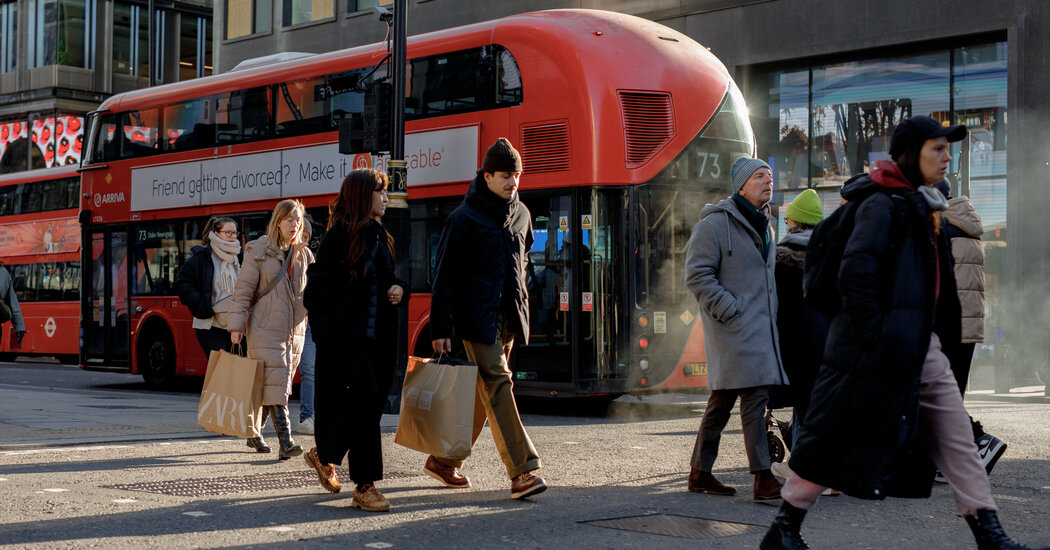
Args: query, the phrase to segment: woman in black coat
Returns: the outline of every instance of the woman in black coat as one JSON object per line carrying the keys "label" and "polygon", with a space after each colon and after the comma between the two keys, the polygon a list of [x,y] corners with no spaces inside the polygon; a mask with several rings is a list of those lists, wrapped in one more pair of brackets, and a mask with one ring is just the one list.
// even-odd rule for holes
{"label": "woman in black coat", "polygon": [[307,463],[316,470],[322,485],[333,493],[341,489],[333,464],[341,464],[344,455],[348,456],[350,476],[356,485],[351,506],[368,511],[387,511],[391,506],[373,484],[383,478],[380,421],[396,366],[397,306],[407,306],[406,285],[395,278],[394,240],[380,222],[387,203],[387,176],[378,170],[354,170],[343,181],[338,195],[331,205],[328,229],[320,244],[315,262],[309,269],[304,299],[316,348],[315,375],[315,446],[305,456]]}
{"label": "woman in black coat", "polygon": [[932,185],[944,178],[951,159],[949,142],[964,138],[965,126],[943,126],[932,118],[920,116],[903,121],[894,132],[889,153],[895,162],[878,161],[868,176],[861,176],[842,191],[845,199],[859,203],[838,272],[838,287],[843,306],[831,321],[823,363],[816,377],[807,414],[789,462],[794,474],[780,491],[785,502],[762,542],[762,550],[808,548],[800,533],[801,521],[827,486],[857,497],[879,499],[889,496],[929,496],[935,464],[952,486],[957,506],[970,526],[980,548],[1023,548],[1004,534],[997,517],[986,472],[979,462],[968,417],[941,343],[959,340],[961,315],[955,285],[950,248],[940,213],[948,205]]}

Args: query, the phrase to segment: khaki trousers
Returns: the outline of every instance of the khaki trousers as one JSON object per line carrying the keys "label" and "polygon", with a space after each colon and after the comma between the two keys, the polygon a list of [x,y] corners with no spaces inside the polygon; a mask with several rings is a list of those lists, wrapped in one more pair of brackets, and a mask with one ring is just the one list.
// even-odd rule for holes
{"label": "khaki trousers", "polygon": [[[514,334],[508,330],[502,314],[499,321],[497,342],[489,344],[463,341],[468,358],[478,367],[475,402],[475,411],[472,436],[472,447],[476,442],[487,418],[499,454],[511,479],[541,466],[537,451],[526,432],[518,412],[513,394],[512,373],[509,368],[508,359],[513,347]],[[465,461],[435,456],[441,463],[460,469]]]}

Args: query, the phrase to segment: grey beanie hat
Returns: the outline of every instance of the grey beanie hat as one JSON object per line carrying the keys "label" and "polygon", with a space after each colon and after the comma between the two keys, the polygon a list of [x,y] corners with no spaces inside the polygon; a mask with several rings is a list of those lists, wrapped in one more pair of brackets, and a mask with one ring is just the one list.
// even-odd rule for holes
{"label": "grey beanie hat", "polygon": [[745,157],[741,157],[734,162],[731,169],[731,175],[734,193],[738,193],[748,179],[760,168],[771,169],[769,165],[761,159]]}

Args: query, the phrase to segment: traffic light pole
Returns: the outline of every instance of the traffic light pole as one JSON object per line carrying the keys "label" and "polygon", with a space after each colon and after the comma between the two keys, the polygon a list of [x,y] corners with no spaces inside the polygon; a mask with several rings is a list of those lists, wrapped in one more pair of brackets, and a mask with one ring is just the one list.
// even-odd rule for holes
{"label": "traffic light pole", "polygon": [[[387,168],[390,179],[389,200],[385,223],[395,236],[399,278],[410,283],[411,260],[410,255],[410,213],[407,201],[407,163],[404,156],[406,67],[407,61],[407,0],[395,0],[393,7],[393,45],[390,62],[393,85],[391,132],[391,153]],[[398,307],[397,364],[397,381],[391,393],[399,396],[401,383],[404,378],[408,354],[408,318],[407,309]],[[391,407],[391,412],[398,412],[400,403],[395,401],[396,407]],[[405,300],[410,296],[411,288],[405,288]]]}

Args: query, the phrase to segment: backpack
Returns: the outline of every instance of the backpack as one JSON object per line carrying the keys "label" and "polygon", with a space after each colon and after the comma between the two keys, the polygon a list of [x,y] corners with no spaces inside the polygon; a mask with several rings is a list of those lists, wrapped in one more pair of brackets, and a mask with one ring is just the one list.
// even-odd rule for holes
{"label": "backpack", "polygon": [[[831,319],[842,307],[842,301],[838,286],[838,276],[845,247],[853,231],[856,212],[861,204],[872,195],[867,196],[846,202],[816,226],[810,238],[804,263],[803,284],[803,294],[807,303]],[[903,239],[904,221],[907,215],[907,206],[905,198],[894,193],[888,193],[894,200],[895,210],[891,226],[891,246],[896,247]]]}

